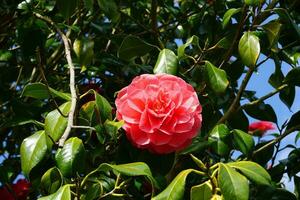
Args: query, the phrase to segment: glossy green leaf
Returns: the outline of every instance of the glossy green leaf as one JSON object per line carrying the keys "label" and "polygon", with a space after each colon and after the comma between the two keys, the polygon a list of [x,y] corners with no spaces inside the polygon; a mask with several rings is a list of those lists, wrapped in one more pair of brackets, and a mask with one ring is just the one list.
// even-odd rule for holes
{"label": "glossy green leaf", "polygon": [[[46,134],[50,136],[54,141],[58,141],[63,134],[67,125],[67,118],[61,115],[57,109],[54,110],[48,113],[45,119],[45,130]],[[69,112],[71,104],[71,102],[67,102],[58,107],[62,113],[67,116]]]}
{"label": "glossy green leaf", "polygon": [[63,180],[62,174],[60,172],[56,167],[53,167],[51,168],[45,172],[41,179],[41,186],[43,193],[47,194],[51,194],[54,193],[62,186]]}
{"label": "glossy green leaf", "polygon": [[266,32],[270,45],[271,46],[273,46],[278,40],[280,32],[280,30],[282,26],[282,24],[277,21],[272,21],[268,23],[263,26],[263,28]]}
{"label": "glossy green leaf", "polygon": [[63,148],[58,150],[55,156],[56,163],[61,172],[64,176],[69,177],[76,174],[76,172],[81,173],[83,172],[85,165],[85,151],[84,146],[81,139],[80,139],[76,137],[72,137],[67,140],[64,145]]}
{"label": "glossy green leaf", "polygon": [[127,176],[146,176],[151,182],[153,186],[157,185],[156,181],[155,180],[152,175],[151,171],[148,165],[142,162],[133,162],[135,163],[131,163],[125,164],[115,165],[104,163],[99,166],[97,170],[98,171],[104,171],[113,170],[117,171],[117,172]]}
{"label": "glossy green leaf", "polygon": [[193,35],[193,36],[187,39],[186,43],[178,47],[177,53],[178,57],[178,59],[183,59],[187,57],[185,53],[185,49],[192,44],[193,45],[197,46],[198,49],[200,49],[199,43],[199,39],[198,36]]}
{"label": "glossy green leaf", "polygon": [[[52,97],[58,97],[60,98],[68,101],[72,99],[71,98],[70,94],[57,91],[52,88],[47,89],[47,87],[45,84],[39,83],[30,83],[25,86],[22,92],[21,96],[26,97],[30,97],[38,99],[49,99],[52,95]],[[51,96],[49,95],[51,94]]]}
{"label": "glossy green leaf", "polygon": [[241,8],[232,8],[228,10],[227,10],[224,15],[223,17],[222,24],[223,28],[225,28],[228,24],[230,21],[231,17],[235,14],[240,12],[241,10]]}
{"label": "glossy green leaf", "polygon": [[300,88],[300,67],[296,67],[298,68],[294,68],[290,71],[289,71],[284,80],[284,84],[285,83],[292,85],[299,86]]}
{"label": "glossy green leaf", "polygon": [[244,132],[240,130],[236,129],[234,130],[233,131],[233,142],[236,148],[242,152],[243,154],[248,155],[252,150],[254,146],[254,140],[252,136],[251,135]]}
{"label": "glossy green leaf", "polygon": [[256,63],[260,53],[260,47],[259,38],[251,32],[245,32],[241,38],[239,42],[238,48],[241,59],[246,66],[250,67],[254,67]]}
{"label": "glossy green leaf", "polygon": [[24,139],[22,143],[20,148],[21,162],[21,167],[23,172],[26,177],[29,177],[30,172],[36,165],[40,163],[50,150],[52,144],[50,140],[46,134],[45,135],[45,131],[39,131],[34,134]]}
{"label": "glossy green leaf", "polygon": [[154,47],[154,46],[146,42],[135,36],[130,35],[126,37],[125,37],[120,46],[118,50],[118,57],[119,57],[124,60],[126,60],[128,61],[137,57],[139,57],[143,56],[148,53],[155,48]]}
{"label": "glossy green leaf", "polygon": [[220,189],[222,194],[226,200],[248,200],[249,196],[249,187],[247,179],[244,176],[237,172],[231,167],[222,163],[219,164],[219,169],[218,180]]}
{"label": "glossy green leaf", "polygon": [[99,94],[95,92],[94,91],[95,97],[96,108],[99,114],[100,114],[100,118],[103,124],[108,118],[108,120],[112,120],[112,108],[108,101],[102,96]]}
{"label": "glossy green leaf", "polygon": [[37,200],[71,200],[71,194],[70,185],[64,185],[64,186],[60,188],[57,192],[48,196],[42,197]]}
{"label": "glossy green leaf", "polygon": [[[296,127],[300,126],[300,111],[299,111],[294,114],[292,116],[289,121],[287,125],[287,129],[291,129],[293,127],[298,126]],[[299,130],[300,130],[300,128],[296,129]]]}
{"label": "glossy green leaf", "polygon": [[73,45],[73,49],[83,70],[83,68],[84,68],[91,63],[94,57],[94,42],[92,39],[84,37],[75,40]]}
{"label": "glossy green leaf", "polygon": [[266,185],[270,185],[271,183],[271,177],[265,169],[258,164],[254,162],[248,161],[240,161],[238,162],[234,162],[227,164],[230,166],[238,170],[250,180],[258,184]]}
{"label": "glossy green leaf", "polygon": [[154,73],[157,74],[162,73],[171,74],[175,75],[177,73],[178,63],[178,59],[174,52],[171,50],[167,49],[163,49],[159,54],[157,61],[153,70]]}
{"label": "glossy green leaf", "polygon": [[90,200],[99,199],[99,198],[103,193],[103,185],[102,187],[101,182],[97,183],[95,183],[88,186],[87,191],[81,195],[80,199],[83,200]]}
{"label": "glossy green leaf", "polygon": [[119,121],[115,122],[115,121],[106,120],[104,124],[105,129],[108,134],[114,139],[117,140],[118,134],[118,130],[124,125],[124,121]]}
{"label": "glossy green leaf", "polygon": [[207,181],[199,185],[193,186],[191,189],[191,200],[211,200],[212,196],[212,187],[210,181]]}
{"label": "glossy green leaf", "polygon": [[187,176],[194,170],[192,169],[188,169],[180,172],[167,187],[163,191],[153,198],[150,200],[181,200],[183,197],[185,189],[185,185]]}
{"label": "glossy green leaf", "polygon": [[116,0],[108,0],[110,1],[104,0],[97,0],[98,4],[100,8],[105,14],[107,16],[114,22],[117,22],[120,18],[120,13],[118,9],[118,7],[115,1]]}
{"label": "glossy green leaf", "polygon": [[57,6],[60,13],[66,18],[68,18],[72,16],[75,11],[76,8],[79,2],[78,0],[57,0],[56,2],[56,6]]}
{"label": "glossy green leaf", "polygon": [[228,128],[225,124],[219,124],[215,126],[209,134],[210,137],[217,139],[222,139],[228,136],[230,132]]}
{"label": "glossy green leaf", "polygon": [[291,86],[287,87],[281,91],[280,90],[279,96],[280,100],[290,109],[292,106],[294,102],[295,98],[296,91],[294,86]]}
{"label": "glossy green leaf", "polygon": [[227,137],[229,134],[230,133],[229,130],[225,124],[219,124],[221,125],[216,125],[213,129],[209,134],[209,136],[208,141],[209,141],[212,148],[218,155],[222,156],[226,156],[229,152],[229,146],[225,143],[227,143]]}
{"label": "glossy green leaf", "polygon": [[211,63],[208,61],[205,62],[205,67],[206,77],[209,85],[212,90],[217,94],[219,94],[224,93],[229,84],[226,73],[225,71],[216,67]]}
{"label": "glossy green leaf", "polygon": [[245,110],[247,114],[256,119],[267,121],[271,121],[272,122],[277,123],[277,117],[275,112],[273,108],[268,104],[261,103],[259,104],[253,105],[245,107],[244,111]]}
{"label": "glossy green leaf", "polygon": [[246,5],[255,6],[259,5],[261,1],[262,0],[244,0]]}

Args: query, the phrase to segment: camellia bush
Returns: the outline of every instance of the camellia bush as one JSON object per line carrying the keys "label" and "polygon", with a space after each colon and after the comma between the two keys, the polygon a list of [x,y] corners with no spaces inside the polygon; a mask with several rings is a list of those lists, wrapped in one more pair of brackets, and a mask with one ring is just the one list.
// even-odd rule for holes
{"label": "camellia bush", "polygon": [[[270,199],[291,200],[299,198],[300,186],[300,149],[296,144],[300,134],[295,134],[295,143],[280,143],[285,137],[300,130],[300,111],[291,112],[282,125],[276,118],[282,113],[276,113],[266,100],[278,94],[283,106],[292,107],[300,81],[299,57],[300,53],[300,3],[296,0],[133,0],[2,0],[0,6],[0,164],[0,199],[7,200],[20,199],[58,200],[141,199],[164,200],[229,200]],[[260,96],[256,95],[263,83],[256,82],[256,92],[246,88],[254,73],[265,66],[271,73],[271,77],[264,77],[273,89]],[[296,192],[287,190],[282,179],[283,175],[289,176]],[[277,153],[287,148],[292,150],[283,160],[278,160]],[[269,134],[268,139],[262,138],[265,134]]]}

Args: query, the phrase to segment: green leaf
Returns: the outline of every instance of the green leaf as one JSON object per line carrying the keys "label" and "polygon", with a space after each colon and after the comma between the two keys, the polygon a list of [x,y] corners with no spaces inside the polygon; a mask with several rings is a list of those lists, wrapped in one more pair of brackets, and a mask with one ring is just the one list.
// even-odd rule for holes
{"label": "green leaf", "polygon": [[89,38],[83,37],[79,39],[74,40],[73,49],[75,53],[82,68],[82,69],[84,68],[91,63],[94,57],[94,41],[91,39]]}
{"label": "green leaf", "polygon": [[290,71],[289,71],[284,80],[285,81],[283,82],[291,85],[300,87],[300,67],[295,67],[297,68],[294,68]]}
{"label": "green leaf", "polygon": [[174,52],[168,49],[163,49],[159,54],[157,61],[153,70],[154,73],[156,74],[163,73],[176,75],[178,66],[178,59]]}
{"label": "green leaf", "polygon": [[102,122],[102,123],[106,121],[108,118],[108,120],[112,120],[112,108],[108,101],[102,96],[96,92],[94,90],[95,98],[96,108],[99,114],[100,114],[100,118]]}
{"label": "green leaf", "polygon": [[240,150],[244,155],[248,155],[252,150],[254,146],[254,140],[251,135],[248,134],[240,130],[236,129],[234,129],[233,132],[233,140],[234,144],[238,150]]}
{"label": "green leaf", "polygon": [[251,32],[245,32],[241,38],[239,42],[238,48],[240,56],[244,64],[249,67],[254,67],[256,63],[260,53],[260,47],[259,38]]}
{"label": "green leaf", "polygon": [[245,107],[244,111],[245,110],[247,114],[254,118],[259,120],[270,121],[276,123],[277,123],[277,117],[275,112],[273,108],[268,104],[260,103],[261,104],[257,104]]}
{"label": "green leaf", "polygon": [[[30,97],[38,99],[48,99],[51,97],[50,95],[51,94],[53,98],[54,97],[58,97],[60,98],[68,101],[72,99],[71,98],[70,94],[66,93],[60,92],[49,87],[49,91],[47,88],[47,86],[41,83],[29,83],[31,84],[27,84],[24,88],[21,95],[22,97],[27,96],[25,97]],[[50,91],[50,94],[49,93]]]}
{"label": "green leaf", "polygon": [[118,134],[118,130],[124,125],[124,121],[119,121],[115,122],[115,121],[106,120],[104,124],[105,129],[108,134],[115,140],[117,140]]}
{"label": "green leaf", "polygon": [[210,87],[216,94],[220,94],[224,93],[229,84],[229,82],[225,71],[216,67],[211,63],[209,61],[205,61],[205,68],[206,76],[208,83]]}
{"label": "green leaf", "polygon": [[227,144],[226,145],[227,140],[227,136],[230,134],[229,130],[225,124],[219,124],[218,126],[217,124],[209,134],[209,136],[208,140],[211,144],[212,148],[218,155],[222,156],[226,156],[229,152],[229,148]]}
{"label": "green leaf", "polygon": [[143,56],[148,53],[155,48],[154,47],[154,46],[146,42],[135,36],[130,35],[126,37],[125,37],[120,46],[117,53],[118,53],[118,57],[119,57],[124,60],[126,60],[128,61],[137,57],[139,57]]}
{"label": "green leaf", "polygon": [[275,20],[277,21],[272,21],[264,25],[263,28],[266,32],[269,42],[271,47],[277,42],[280,34],[280,32],[282,25],[282,24],[278,22],[280,21]]}
{"label": "green leaf", "polygon": [[177,53],[179,61],[181,59],[183,59],[187,57],[185,53],[185,49],[190,45],[192,44],[196,46],[197,46],[198,49],[200,49],[199,43],[199,39],[198,36],[193,35],[193,36],[187,39],[186,43],[178,47]]}
{"label": "green leaf", "polygon": [[149,179],[153,186],[157,185],[156,181],[155,180],[152,175],[151,171],[147,164],[146,164],[142,162],[133,162],[135,163],[131,163],[125,164],[115,165],[104,163],[99,166],[97,170],[98,171],[104,171],[113,170],[117,171],[117,172],[127,176],[145,176]]}
{"label": "green leaf", "polygon": [[66,19],[72,16],[77,6],[79,1],[77,0],[57,0],[56,3],[57,6],[59,11]]}
{"label": "green leaf", "polygon": [[209,134],[209,135],[211,138],[220,139],[226,138],[229,134],[230,133],[228,127],[224,124],[219,124],[215,126]]}
{"label": "green leaf", "polygon": [[51,194],[56,192],[62,185],[62,179],[63,179],[62,175],[59,170],[55,167],[53,167],[51,168],[45,172],[46,173],[42,176],[40,185],[42,189],[42,191],[46,194]]}
{"label": "green leaf", "polygon": [[[58,141],[63,134],[67,125],[67,118],[61,115],[57,109],[54,110],[48,113],[45,119],[45,130],[46,134],[50,136],[54,141]],[[59,108],[62,113],[67,116],[69,112],[71,104],[71,102],[67,102],[63,104],[59,107]]]}
{"label": "green leaf", "polygon": [[51,142],[48,137],[45,133],[45,131],[39,131],[34,134],[30,136],[23,140],[23,141],[20,148],[21,162],[21,167],[24,174],[28,179],[31,170],[39,163],[40,163],[47,154],[47,153],[51,148]]}
{"label": "green leaf", "polygon": [[247,179],[242,175],[237,172],[232,168],[229,166],[222,163],[219,164],[219,169],[218,180],[222,195],[223,195],[224,199],[229,200],[248,200],[249,196],[249,187]]}
{"label": "green leaf", "polygon": [[69,177],[76,174],[76,172],[81,173],[83,172],[85,165],[84,167],[85,161],[85,151],[84,146],[81,139],[80,139],[76,137],[72,137],[67,140],[64,145],[63,148],[58,150],[55,156],[56,163],[58,167],[64,176]]}
{"label": "green leaf", "polygon": [[294,181],[295,189],[294,190],[296,195],[299,200],[300,196],[300,177],[298,176],[294,176]]}
{"label": "green leaf", "polygon": [[107,16],[114,22],[117,22],[120,18],[120,13],[119,11],[116,3],[115,0],[97,0],[98,4],[100,8],[105,14]]}
{"label": "green leaf", "polygon": [[287,87],[281,91],[280,90],[279,96],[280,100],[290,109],[292,107],[295,97],[296,91],[294,86],[290,86],[288,87]]}
{"label": "green leaf", "polygon": [[247,161],[241,161],[237,162],[233,162],[228,164],[230,166],[238,170],[249,179],[254,182],[258,184],[266,185],[270,185],[271,183],[271,177],[265,169],[256,163],[255,162]]}
{"label": "green leaf", "polygon": [[222,24],[223,28],[225,28],[230,21],[231,17],[235,14],[239,13],[241,10],[241,8],[232,8],[228,10],[227,10],[224,15],[223,17]]}
{"label": "green leaf", "polygon": [[245,0],[245,3],[246,5],[255,6],[259,5],[261,2],[261,0]]}
{"label": "green leaf", "polygon": [[42,197],[37,200],[71,200],[71,194],[70,185],[64,185],[64,186],[60,188],[57,192],[48,196]]}
{"label": "green leaf", "polygon": [[193,186],[191,189],[191,200],[211,200],[212,196],[212,187],[210,181],[207,181],[199,185]]}
{"label": "green leaf", "polygon": [[[294,114],[292,116],[289,121],[287,125],[287,129],[291,129],[291,128],[296,126],[300,126],[300,111],[299,111]],[[300,130],[300,128],[299,128],[295,130]]]}
{"label": "green leaf", "polygon": [[168,187],[159,194],[153,198],[151,199],[154,200],[181,200],[183,197],[185,189],[185,184],[187,176],[193,171],[195,170],[191,169],[186,169],[188,170],[184,170],[179,173],[168,186]]}

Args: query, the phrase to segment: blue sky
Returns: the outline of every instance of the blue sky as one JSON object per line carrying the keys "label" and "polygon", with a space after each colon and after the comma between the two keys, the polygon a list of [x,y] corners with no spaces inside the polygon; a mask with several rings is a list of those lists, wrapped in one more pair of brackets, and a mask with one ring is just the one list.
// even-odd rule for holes
{"label": "blue sky", "polygon": [[[268,83],[269,76],[275,71],[275,63],[271,60],[269,60],[260,66],[257,73],[253,74],[246,89],[249,90],[253,90],[257,92],[255,96],[259,97],[263,96],[275,89]],[[296,86],[296,93],[294,102],[290,111],[285,104],[283,104],[279,98],[279,95],[277,94],[270,98],[264,101],[265,103],[270,104],[274,110],[277,115],[279,126],[280,126],[287,120],[292,116],[292,114],[300,110],[300,88]],[[291,134],[282,140],[281,147],[288,145],[286,144],[291,144],[295,145],[294,141],[295,135],[298,133],[296,132]],[[292,149],[288,148],[288,149],[282,151],[278,153],[277,158],[275,164],[281,160],[287,158],[288,154]],[[288,190],[294,192],[294,185],[293,181],[290,181],[288,177],[284,176],[282,181],[284,182]],[[288,64],[284,63],[282,65],[282,70],[285,75],[292,69]],[[266,140],[270,140],[275,137],[269,135],[273,132],[269,132],[269,133],[261,139]],[[266,57],[262,55],[259,60],[262,60]],[[297,142],[296,146],[298,147],[300,146],[300,142]],[[257,120],[250,118],[250,122]]]}

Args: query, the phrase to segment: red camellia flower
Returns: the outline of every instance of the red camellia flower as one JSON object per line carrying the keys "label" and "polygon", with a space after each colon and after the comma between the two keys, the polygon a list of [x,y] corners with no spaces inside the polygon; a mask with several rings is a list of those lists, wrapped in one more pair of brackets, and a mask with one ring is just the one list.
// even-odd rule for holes
{"label": "red camellia flower", "polygon": [[250,129],[248,130],[254,134],[252,135],[262,136],[264,135],[266,131],[270,130],[274,130],[275,128],[272,122],[266,121],[257,121],[259,122],[254,122],[250,124],[248,129]]}
{"label": "red camellia flower", "polygon": [[26,200],[27,197],[29,193],[30,187],[31,184],[26,180],[24,179],[20,179],[17,183],[12,185],[11,188],[13,191],[13,193],[9,191],[8,190],[6,187],[1,188],[0,191],[0,199],[7,200],[16,200],[14,199],[22,200]]}
{"label": "red camellia flower", "polygon": [[164,154],[183,149],[190,144],[192,140],[197,134],[201,127],[202,119],[201,113],[202,109],[198,99],[197,95],[192,86],[188,84],[182,79],[172,75],[162,74],[153,75],[149,74],[145,74],[140,76],[135,77],[130,85],[124,88],[119,92],[116,100],[117,114],[117,119],[125,122],[123,127],[129,140],[137,147],[150,150],[155,153]]}

